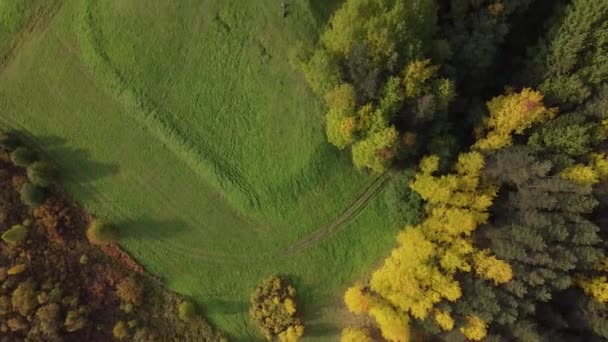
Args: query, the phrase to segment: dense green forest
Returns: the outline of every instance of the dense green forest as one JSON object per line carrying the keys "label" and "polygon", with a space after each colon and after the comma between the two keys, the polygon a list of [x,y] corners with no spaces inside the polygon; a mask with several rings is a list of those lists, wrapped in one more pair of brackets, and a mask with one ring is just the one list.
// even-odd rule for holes
{"label": "dense green forest", "polygon": [[347,291],[344,299],[351,313],[370,316],[375,323],[372,329],[354,326],[343,330],[342,341],[370,341],[380,335],[388,341],[433,340],[544,341],[590,341],[608,338],[608,262],[607,253],[608,158],[608,2],[591,0],[556,1],[538,0],[487,1],[483,0],[348,0],[336,11],[316,44],[301,43],[294,49],[292,64],[302,72],[311,88],[326,104],[325,126],[328,142],[352,154],[353,165],[364,172],[381,173],[391,170],[403,179],[392,204],[395,219],[415,216],[418,207],[423,209],[416,223],[405,222],[396,246],[377,270]]}

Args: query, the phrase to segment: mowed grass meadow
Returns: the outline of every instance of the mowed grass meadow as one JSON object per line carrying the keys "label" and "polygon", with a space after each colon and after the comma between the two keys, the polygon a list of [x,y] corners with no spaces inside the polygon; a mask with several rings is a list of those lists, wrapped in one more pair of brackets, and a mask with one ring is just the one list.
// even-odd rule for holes
{"label": "mowed grass meadow", "polygon": [[162,278],[169,287],[196,300],[206,318],[237,341],[261,339],[247,317],[249,292],[266,276],[277,273],[289,276],[296,283],[307,328],[307,339],[325,341],[336,337],[344,319],[341,300],[344,289],[366,273],[390,250],[397,227],[391,226],[382,192],[344,222],[344,228],[309,238],[339,220],[344,212],[377,178],[355,171],[346,152],[340,152],[326,143],[322,126],[323,108],[288,61],[289,52],[298,40],[315,41],[337,2],[304,0],[289,2],[289,16],[283,19],[279,2],[267,0],[182,0],[178,1],[90,0],[57,2],[0,0],[0,57],[0,125],[20,130],[63,167],[63,182],[73,196],[94,214],[119,223],[122,244],[146,269]]}

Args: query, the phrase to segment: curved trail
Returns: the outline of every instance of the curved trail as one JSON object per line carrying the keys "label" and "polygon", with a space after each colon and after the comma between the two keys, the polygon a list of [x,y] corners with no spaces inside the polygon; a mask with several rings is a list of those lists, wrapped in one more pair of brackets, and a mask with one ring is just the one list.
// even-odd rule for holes
{"label": "curved trail", "polygon": [[[198,258],[207,261],[223,263],[257,262],[266,260],[273,257],[288,256],[296,254],[319,244],[346,228],[366,208],[368,204],[380,194],[393,177],[393,173],[385,172],[360,193],[341,213],[326,224],[318,228],[299,240],[286,246],[268,253],[261,253],[254,255],[238,255],[210,253],[198,250],[191,250],[163,247],[174,253],[181,254],[185,256]],[[130,216],[122,208],[112,205],[111,199],[93,187],[80,182],[74,176],[70,175],[69,170],[62,168],[62,174],[79,187],[100,201],[110,204],[114,213],[121,219],[135,221],[137,219]],[[5,125],[19,129],[25,138],[31,142],[51,160],[60,167],[61,163],[44,151],[37,139],[26,130],[26,128],[15,122],[10,122],[0,116],[0,121]],[[161,242],[164,246],[167,241]]]}
{"label": "curved trail", "polygon": [[387,171],[379,177],[341,213],[329,223],[313,232],[299,241],[287,247],[273,253],[269,256],[285,256],[297,253],[315,245],[323,241],[342,230],[365,209],[371,200],[372,200],[382,191],[392,178],[393,174]]}
{"label": "curved trail", "polygon": [[[251,254],[234,254],[212,253],[190,248],[185,248],[181,245],[175,244],[163,238],[160,234],[156,235],[159,241],[155,247],[171,253],[175,253],[189,257],[211,262],[226,263],[247,263],[264,261],[269,258],[294,255],[307,249],[316,246],[347,227],[387,185],[393,176],[391,172],[386,172],[377,178],[351,201],[346,208],[329,222],[300,239],[288,245],[269,252],[251,252]],[[137,221],[137,218],[132,217],[124,208],[114,205],[110,197],[92,186],[79,181],[77,177],[61,166],[60,162],[44,151],[43,145],[20,123],[0,117],[0,122],[9,127],[19,129],[24,137],[32,143],[60,168],[64,177],[97,200],[108,205],[108,209],[114,214],[116,219],[121,219],[127,221]],[[61,2],[56,2],[53,6],[31,18],[9,51],[0,62],[0,76],[5,67],[14,59],[21,46],[32,32],[45,32],[50,22],[61,6]],[[94,77],[81,69],[84,76],[88,78],[92,83],[96,83]],[[180,216],[179,209],[175,208],[174,212],[176,216]],[[142,184],[143,188],[147,188],[146,184]],[[193,222],[199,221],[193,218]]]}

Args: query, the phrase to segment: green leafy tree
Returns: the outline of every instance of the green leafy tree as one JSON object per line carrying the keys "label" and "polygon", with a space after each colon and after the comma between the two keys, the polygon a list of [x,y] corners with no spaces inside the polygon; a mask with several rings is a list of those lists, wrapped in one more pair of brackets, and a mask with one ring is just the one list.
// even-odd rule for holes
{"label": "green leafy tree", "polygon": [[24,183],[20,190],[20,197],[22,202],[30,207],[38,207],[42,205],[46,199],[46,194],[44,189],[36,185],[29,183]]}
{"label": "green leafy tree", "polygon": [[540,84],[540,88],[545,94],[551,104],[559,104],[563,108],[569,108],[582,103],[588,99],[601,84],[605,83],[608,76],[608,61],[605,57],[608,53],[608,27],[605,23],[608,18],[608,4],[604,1],[581,0],[570,3],[560,16],[554,20],[545,37],[542,38],[538,46],[533,52],[527,74],[532,76],[532,84]]}
{"label": "green leafy tree", "polygon": [[97,219],[90,223],[86,233],[87,238],[91,244],[100,245],[104,245],[113,242],[117,239],[117,234],[115,226],[98,219]]}
{"label": "green leafy tree", "polygon": [[180,319],[186,321],[191,320],[196,317],[196,308],[194,304],[190,301],[185,301],[181,303],[180,304],[178,310],[178,315]]}
{"label": "green leafy tree", "polygon": [[26,317],[37,306],[36,293],[36,284],[32,279],[28,279],[18,285],[12,293],[11,298],[12,305],[16,312],[18,312],[21,316]]}
{"label": "green leafy tree", "polygon": [[355,165],[359,169],[368,169],[374,172],[379,173],[386,171],[391,164],[395,155],[395,144],[398,138],[396,129],[392,127],[389,127],[380,132],[374,133],[365,139],[355,143],[352,149],[353,161]]}
{"label": "green leafy tree", "polygon": [[23,242],[27,237],[28,232],[27,228],[22,225],[14,225],[8,230],[3,233],[1,237],[4,241],[8,243],[13,245],[17,245]]}
{"label": "green leafy tree", "polygon": [[42,161],[38,161],[28,166],[27,171],[28,177],[33,184],[45,187],[50,185],[56,180],[57,176],[57,171],[55,167],[49,163]]}

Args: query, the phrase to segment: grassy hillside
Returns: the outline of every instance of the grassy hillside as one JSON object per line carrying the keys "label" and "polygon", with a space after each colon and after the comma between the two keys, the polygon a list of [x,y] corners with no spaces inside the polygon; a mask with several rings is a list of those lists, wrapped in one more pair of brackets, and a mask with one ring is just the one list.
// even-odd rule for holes
{"label": "grassy hillside", "polygon": [[[233,337],[249,340],[256,334],[246,317],[248,294],[259,281],[272,272],[291,275],[300,291],[309,335],[325,341],[335,330],[337,300],[344,287],[362,275],[392,243],[394,232],[387,217],[381,215],[385,205],[380,196],[370,202],[356,201],[376,179],[353,172],[349,159],[325,143],[320,118],[323,110],[287,62],[288,51],[297,39],[315,39],[320,22],[327,18],[327,4],[293,3],[288,18],[282,18],[278,2],[209,1],[120,1],[65,2],[51,20],[37,22],[0,73],[0,119],[3,125],[17,128],[29,135],[65,169],[65,184],[74,196],[96,214],[119,222],[123,233],[122,244],[150,271],[161,276],[172,289],[194,297],[205,309],[206,316]],[[376,195],[383,187],[376,185],[368,195]],[[356,208],[341,215],[354,202]]]}

